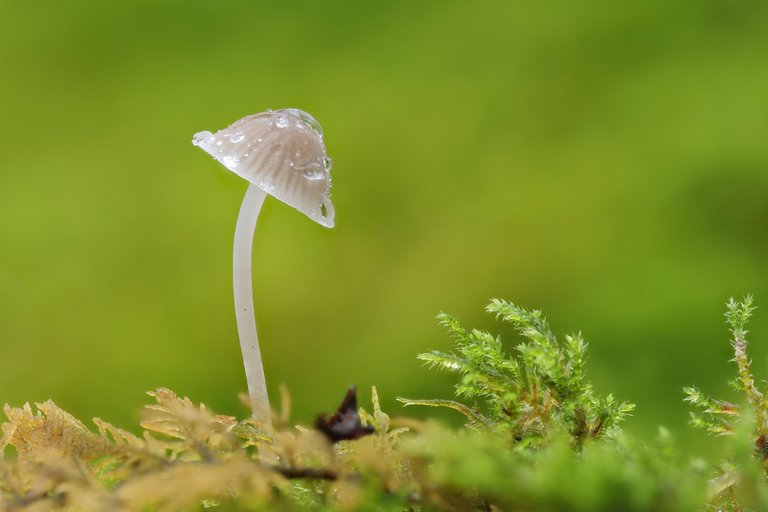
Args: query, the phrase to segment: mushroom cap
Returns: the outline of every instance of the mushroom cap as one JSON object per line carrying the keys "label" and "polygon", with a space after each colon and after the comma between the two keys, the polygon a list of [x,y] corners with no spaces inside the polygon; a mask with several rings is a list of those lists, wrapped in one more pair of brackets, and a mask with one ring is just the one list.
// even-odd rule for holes
{"label": "mushroom cap", "polygon": [[228,169],[278,199],[295,208],[323,226],[330,228],[334,226],[334,209],[329,197],[331,184],[330,171],[333,163],[327,154],[320,125],[311,115],[301,110],[289,108],[250,115],[215,133],[204,131],[194,135],[193,144],[203,149]]}

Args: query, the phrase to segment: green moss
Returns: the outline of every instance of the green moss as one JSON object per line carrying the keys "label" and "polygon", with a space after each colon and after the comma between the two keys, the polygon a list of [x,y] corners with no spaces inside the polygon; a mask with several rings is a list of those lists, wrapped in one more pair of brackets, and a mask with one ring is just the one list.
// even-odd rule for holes
{"label": "green moss", "polygon": [[[455,395],[473,405],[447,399],[402,400],[409,405],[446,406],[465,414],[468,425],[456,430],[436,422],[393,417],[381,410],[376,389],[372,391],[372,410],[347,411],[357,420],[376,429],[372,435],[334,443],[316,429],[290,426],[289,396],[284,392],[282,410],[274,415],[275,435],[269,437],[257,422],[217,414],[164,388],[148,393],[154,400],[144,408],[140,437],[96,418],[93,431],[51,402],[17,408],[5,406],[6,422],[2,424],[0,475],[0,510],[219,511],[273,510],[278,511],[491,511],[620,511],[766,510],[765,431],[768,403],[755,383],[746,354],[746,323],[753,309],[750,297],[741,303],[730,302],[727,316],[738,370],[735,386],[745,393],[746,407],[706,398],[694,388],[687,389],[688,400],[702,410],[693,422],[717,434],[727,434],[731,445],[731,458],[711,468],[702,461],[684,461],[676,454],[674,441],[664,428],[651,442],[636,441],[620,430],[621,422],[634,406],[594,392],[586,377],[586,344],[579,334],[556,339],[541,312],[494,300],[487,311],[514,325],[524,340],[507,352],[500,338],[483,331],[465,329],[455,318],[443,314],[438,317],[457,343],[452,353],[432,352],[418,356],[429,366],[458,374]],[[267,444],[280,460],[276,465],[259,462],[256,447]]]}
{"label": "green moss", "polygon": [[568,336],[560,344],[540,310],[530,311],[504,300],[494,300],[485,308],[488,312],[513,325],[525,340],[514,348],[514,354],[505,352],[501,339],[485,331],[465,329],[455,318],[443,313],[437,317],[456,342],[456,351],[451,353],[431,352],[417,356],[429,366],[459,374],[461,378],[454,391],[460,398],[484,401],[483,411],[453,401],[400,399],[405,404],[449,407],[466,415],[471,426],[506,432],[512,445],[533,447],[545,441],[551,431],[563,430],[569,433],[572,443],[578,447],[587,440],[609,437],[618,431],[618,425],[634,408],[634,404],[616,401],[612,395],[597,397],[586,377],[586,343],[579,334]]}

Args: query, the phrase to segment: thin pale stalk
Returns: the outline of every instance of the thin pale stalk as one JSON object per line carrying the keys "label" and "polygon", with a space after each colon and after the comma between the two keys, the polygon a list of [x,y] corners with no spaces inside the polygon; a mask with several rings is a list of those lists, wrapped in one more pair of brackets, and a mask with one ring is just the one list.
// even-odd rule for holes
{"label": "thin pale stalk", "polygon": [[253,304],[253,293],[251,268],[253,237],[256,224],[266,193],[254,185],[249,185],[242,203],[235,232],[233,259],[233,279],[235,311],[249,394],[253,417],[264,428],[266,433],[271,435],[271,413],[261,355],[259,347]]}

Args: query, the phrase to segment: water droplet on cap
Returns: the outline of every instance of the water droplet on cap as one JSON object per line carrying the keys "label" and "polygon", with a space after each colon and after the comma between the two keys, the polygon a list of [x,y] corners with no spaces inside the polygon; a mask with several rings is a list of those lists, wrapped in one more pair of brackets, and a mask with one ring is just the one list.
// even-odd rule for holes
{"label": "water droplet on cap", "polygon": [[295,169],[301,172],[304,178],[311,181],[325,180],[327,176],[326,171],[320,165],[315,163],[311,163],[304,166],[295,166]]}
{"label": "water droplet on cap", "polygon": [[272,180],[263,179],[259,181],[259,184],[260,188],[266,192],[270,193],[274,191],[276,187],[275,186],[274,182],[270,181]]}
{"label": "water droplet on cap", "polygon": [[214,138],[214,136],[211,132],[207,131],[203,131],[196,133],[193,137],[193,144],[196,146],[202,147],[210,144]]}
{"label": "water droplet on cap", "polygon": [[275,121],[275,125],[279,128],[284,128],[288,127],[290,123],[289,119],[287,115],[279,115]]}
{"label": "water droplet on cap", "polygon": [[222,163],[229,168],[235,168],[240,164],[239,159],[233,156],[229,155],[222,157]]}
{"label": "water droplet on cap", "polygon": [[312,116],[308,113],[298,109],[283,109],[278,112],[286,112],[299,119],[301,123],[308,127],[315,132],[318,136],[322,138],[323,134],[322,129],[318,121]]}

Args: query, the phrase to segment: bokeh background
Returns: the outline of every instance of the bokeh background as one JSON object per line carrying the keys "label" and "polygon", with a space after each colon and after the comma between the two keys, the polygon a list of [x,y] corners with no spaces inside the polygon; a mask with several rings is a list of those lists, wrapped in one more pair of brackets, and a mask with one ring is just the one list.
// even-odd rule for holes
{"label": "bokeh background", "polygon": [[[332,158],[337,227],[328,231],[272,198],[266,204],[255,236],[254,275],[257,317],[271,391],[284,382],[294,394],[294,420],[304,422],[334,408],[349,383],[358,384],[364,404],[374,383],[390,413],[426,414],[400,408],[394,397],[450,397],[452,378],[419,367],[417,352],[452,345],[433,318],[441,309],[515,342],[514,333],[482,312],[489,297],[500,297],[545,310],[556,333],[582,332],[591,345],[590,374],[598,390],[639,404],[626,428],[647,437],[663,424],[694,454],[709,449],[705,436],[690,429],[680,387],[695,383],[713,395],[734,398],[725,383],[733,374],[723,312],[727,297],[754,293],[760,306],[768,303],[768,6],[759,0],[650,0],[645,2],[417,1],[362,2],[336,1],[171,0],[32,2],[0,0],[0,403],[53,400],[82,418],[98,416],[125,426],[134,425],[147,390],[164,385],[227,414],[245,414],[236,395],[245,388],[231,298],[231,251],[235,220],[246,184],[189,143],[195,131],[220,129],[245,114],[290,106],[308,110],[321,121]],[[751,327],[754,367],[759,376],[768,376],[768,307],[762,306]]]}

